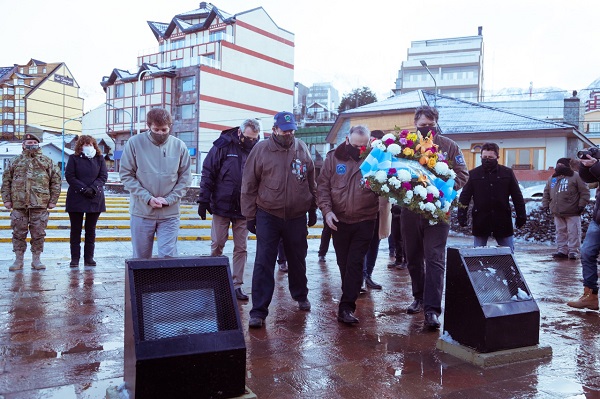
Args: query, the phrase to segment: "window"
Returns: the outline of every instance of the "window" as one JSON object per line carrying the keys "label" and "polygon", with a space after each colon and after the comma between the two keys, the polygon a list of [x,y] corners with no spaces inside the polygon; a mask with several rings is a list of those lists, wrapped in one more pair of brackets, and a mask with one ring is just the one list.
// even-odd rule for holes
{"label": "window", "polygon": [[36,67],[29,67],[28,73],[31,74],[37,74],[38,72],[38,68]]}
{"label": "window", "polygon": [[124,85],[122,84],[117,84],[119,85],[115,85],[115,98],[120,98],[124,97]]}
{"label": "window", "polygon": [[7,120],[14,120],[14,114],[10,112],[5,112],[4,115],[4,119]]}
{"label": "window", "polygon": [[144,94],[150,94],[154,93],[154,79],[146,79],[148,80],[144,80],[143,93]]}
{"label": "window", "polygon": [[179,49],[184,47],[184,39],[181,39],[177,40],[172,40],[171,43],[171,50],[174,50]]}
{"label": "window", "polygon": [[195,76],[186,76],[188,77],[183,77],[179,79],[178,80],[178,89],[180,92],[195,91],[196,89],[196,80]]}
{"label": "window", "polygon": [[545,148],[524,148],[520,149],[504,149],[504,164],[507,166],[512,168],[536,170],[545,170],[544,160],[545,160]]}
{"label": "window", "polygon": [[25,100],[21,99],[19,100],[18,101],[18,106],[20,107],[24,107],[25,105]]}
{"label": "window", "polygon": [[16,83],[14,84],[19,85],[23,85],[25,84],[24,79],[15,79],[16,81]]}
{"label": "window", "polygon": [[4,106],[7,107],[12,107],[10,108],[14,107],[14,100],[5,100],[4,102]]}
{"label": "window", "polygon": [[194,117],[194,105],[192,104],[188,104],[186,105],[182,105],[176,108],[176,119],[190,119]]}
{"label": "window", "polygon": [[16,130],[17,132],[24,133],[25,131],[25,126],[21,125],[19,125]]}
{"label": "window", "polygon": [[9,95],[14,95],[15,93],[14,88],[12,87],[5,87],[4,90],[4,94]]}
{"label": "window", "polygon": [[17,119],[22,120],[26,119],[25,118],[25,117],[23,112],[19,112],[17,115]]}
{"label": "window", "polygon": [[184,142],[188,148],[196,148],[197,144],[197,141],[195,132],[191,131],[188,131],[184,132],[180,132],[175,135]]}
{"label": "window", "polygon": [[124,121],[124,116],[123,118],[124,113],[122,109],[115,109],[114,112],[114,123],[123,123]]}
{"label": "window", "polygon": [[20,95],[24,95],[25,93],[25,89],[23,87],[19,87],[18,89],[17,87],[17,94]]}
{"label": "window", "polygon": [[145,106],[141,106],[139,112],[139,121],[141,122],[145,122],[146,120],[146,108]]}

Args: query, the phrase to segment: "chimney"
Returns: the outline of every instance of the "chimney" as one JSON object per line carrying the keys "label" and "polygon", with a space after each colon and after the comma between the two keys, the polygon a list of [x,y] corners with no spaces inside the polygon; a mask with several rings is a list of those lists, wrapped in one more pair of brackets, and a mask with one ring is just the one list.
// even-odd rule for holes
{"label": "chimney", "polygon": [[200,2],[199,7],[199,8],[203,9],[206,8],[207,3],[205,2]]}
{"label": "chimney", "polygon": [[580,112],[580,100],[577,96],[577,91],[573,91],[573,96],[569,98],[564,98],[564,105],[563,118],[564,122],[574,126],[581,131],[582,131],[580,124],[582,124]]}
{"label": "chimney", "polygon": [[479,26],[478,29],[478,36],[482,36],[482,31],[483,27],[481,26]]}

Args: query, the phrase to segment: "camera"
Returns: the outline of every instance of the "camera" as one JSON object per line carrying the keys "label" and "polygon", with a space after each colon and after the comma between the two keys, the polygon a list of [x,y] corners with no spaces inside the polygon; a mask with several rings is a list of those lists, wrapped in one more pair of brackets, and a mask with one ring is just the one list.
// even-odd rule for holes
{"label": "camera", "polygon": [[590,148],[582,150],[577,152],[577,158],[581,159],[585,159],[587,154],[594,158],[599,159],[600,159],[600,148],[596,147],[590,147]]}

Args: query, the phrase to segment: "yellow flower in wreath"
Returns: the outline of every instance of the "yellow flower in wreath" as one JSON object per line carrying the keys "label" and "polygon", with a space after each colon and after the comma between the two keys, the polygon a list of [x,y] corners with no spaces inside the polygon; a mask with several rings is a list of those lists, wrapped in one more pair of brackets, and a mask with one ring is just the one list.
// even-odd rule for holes
{"label": "yellow flower in wreath", "polygon": [[414,155],[414,150],[408,147],[405,147],[403,151],[403,153],[404,155],[409,157]]}
{"label": "yellow flower in wreath", "polygon": [[434,168],[437,162],[435,157],[430,157],[428,161],[427,166],[432,169]]}

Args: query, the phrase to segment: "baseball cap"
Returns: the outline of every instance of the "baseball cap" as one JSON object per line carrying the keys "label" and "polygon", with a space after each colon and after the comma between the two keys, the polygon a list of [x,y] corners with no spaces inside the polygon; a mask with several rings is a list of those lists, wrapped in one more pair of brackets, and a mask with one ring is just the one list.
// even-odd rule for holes
{"label": "baseball cap", "polygon": [[278,113],[274,117],[274,126],[279,127],[283,131],[293,130],[297,130],[297,125],[293,113],[283,111]]}

